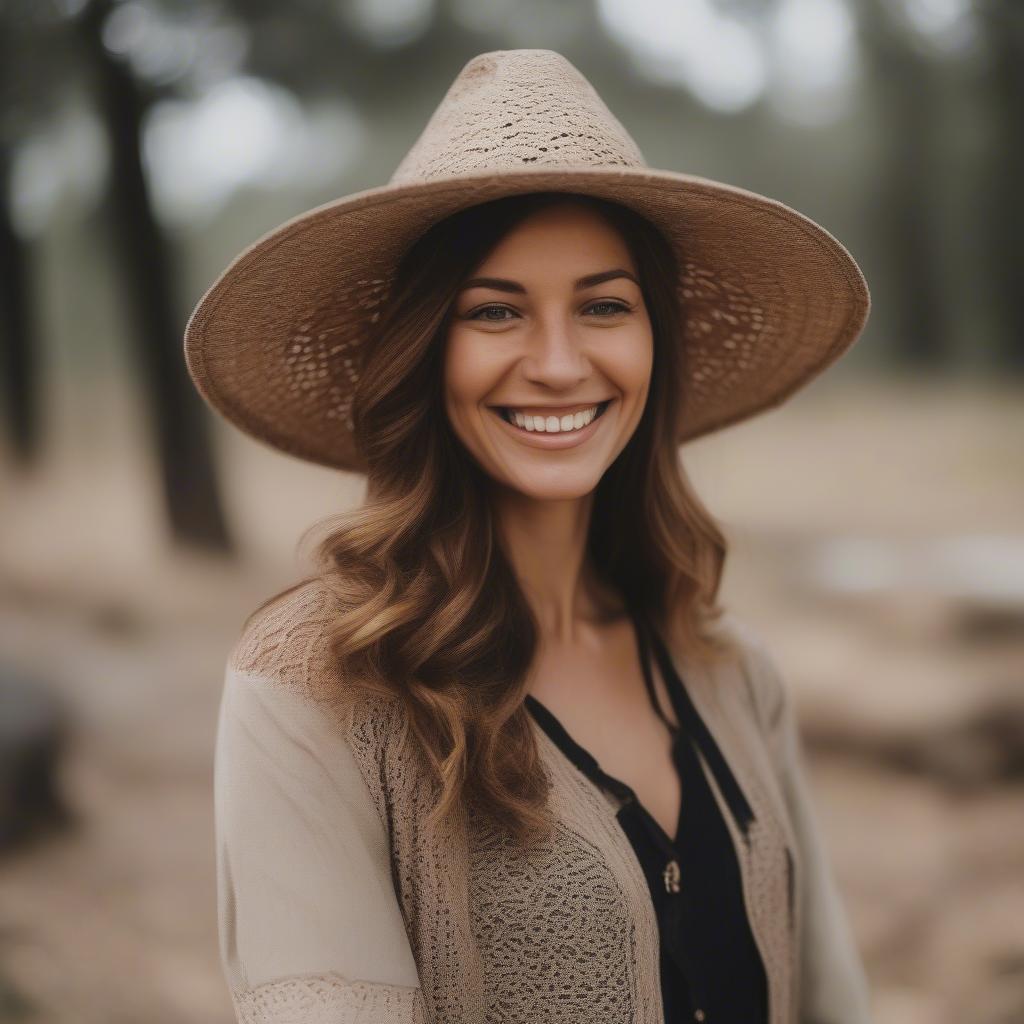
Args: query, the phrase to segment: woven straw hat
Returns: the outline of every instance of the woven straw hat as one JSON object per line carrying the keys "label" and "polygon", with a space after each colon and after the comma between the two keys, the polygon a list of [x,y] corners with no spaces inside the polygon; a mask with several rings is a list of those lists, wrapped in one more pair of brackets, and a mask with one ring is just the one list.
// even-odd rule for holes
{"label": "woven straw hat", "polygon": [[353,442],[351,402],[364,350],[402,254],[430,225],[463,208],[508,195],[537,191],[577,192],[619,202],[646,217],[665,235],[679,257],[678,295],[684,307],[689,376],[680,443],[776,406],[835,360],[856,340],[871,307],[865,280],[849,252],[823,228],[779,202],[739,188],[687,174],[649,168],[635,143],[583,75],[560,54],[543,49],[484,52],[465,66],[386,185],[343,197],[305,212],[264,235],[235,258],[196,305],[185,330],[185,359],[196,388],[213,407],[250,436],[304,460],[354,471],[363,469]]}

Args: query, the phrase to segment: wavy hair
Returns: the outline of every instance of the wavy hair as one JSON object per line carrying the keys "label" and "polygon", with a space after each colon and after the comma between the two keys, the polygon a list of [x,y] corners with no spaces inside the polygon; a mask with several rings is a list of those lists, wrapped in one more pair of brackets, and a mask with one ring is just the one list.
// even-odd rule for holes
{"label": "wavy hair", "polygon": [[450,822],[460,808],[485,817],[525,846],[547,835],[551,820],[546,798],[549,788],[524,700],[539,627],[498,541],[486,475],[451,430],[443,405],[443,350],[454,299],[462,283],[514,225],[545,204],[573,200],[591,207],[620,233],[635,261],[654,336],[653,374],[646,405],[636,431],[595,488],[586,556],[600,579],[693,655],[714,659],[725,649],[708,628],[723,613],[716,601],[726,554],[725,538],[693,491],[677,456],[677,419],[686,397],[682,307],[677,296],[677,263],[670,245],[648,220],[620,204],[569,192],[516,195],[469,207],[429,227],[401,259],[352,401],[355,442],[367,468],[367,496],[360,506],[317,522],[302,537],[321,534],[313,552],[318,573],[339,604],[330,639],[341,677],[399,700],[436,785],[437,799],[427,822],[429,829]]}

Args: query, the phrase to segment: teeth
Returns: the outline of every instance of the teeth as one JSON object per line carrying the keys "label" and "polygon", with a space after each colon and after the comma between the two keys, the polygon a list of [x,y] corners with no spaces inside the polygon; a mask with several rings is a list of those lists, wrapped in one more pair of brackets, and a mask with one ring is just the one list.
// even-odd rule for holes
{"label": "teeth", "polygon": [[530,415],[525,415],[514,410],[507,410],[508,417],[516,426],[530,431],[554,433],[569,432],[583,428],[595,418],[599,407],[596,405],[588,409],[559,417],[552,415],[547,417]]}

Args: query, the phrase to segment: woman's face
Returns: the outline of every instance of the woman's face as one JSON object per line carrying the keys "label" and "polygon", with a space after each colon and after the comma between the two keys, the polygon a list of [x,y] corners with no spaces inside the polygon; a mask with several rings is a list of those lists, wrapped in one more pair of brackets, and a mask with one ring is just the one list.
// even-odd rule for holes
{"label": "woman's face", "polygon": [[572,498],[589,494],[632,436],[645,406],[653,359],[652,331],[634,263],[622,236],[593,210],[568,201],[536,211],[510,231],[465,283],[456,297],[446,341],[444,375],[446,413],[457,436],[491,478],[502,485],[538,499]]}

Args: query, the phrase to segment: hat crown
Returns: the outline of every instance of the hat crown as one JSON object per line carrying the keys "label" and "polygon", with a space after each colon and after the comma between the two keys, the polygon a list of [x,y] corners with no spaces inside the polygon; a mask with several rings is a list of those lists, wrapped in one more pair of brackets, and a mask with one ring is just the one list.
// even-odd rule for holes
{"label": "hat crown", "polygon": [[469,175],[522,170],[537,167],[570,168],[646,167],[646,162],[636,143],[583,75],[560,53],[542,49],[518,49],[483,53],[470,60],[455,79],[419,137],[389,180],[392,186]]}

